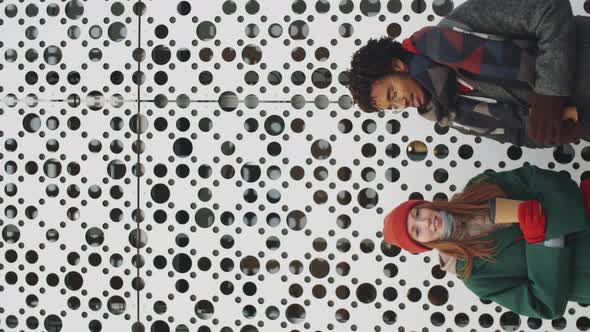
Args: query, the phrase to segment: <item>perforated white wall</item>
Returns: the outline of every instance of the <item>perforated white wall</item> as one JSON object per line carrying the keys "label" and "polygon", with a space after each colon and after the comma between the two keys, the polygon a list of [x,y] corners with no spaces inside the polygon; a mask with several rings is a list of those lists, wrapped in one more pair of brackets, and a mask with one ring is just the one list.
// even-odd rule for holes
{"label": "perforated white wall", "polygon": [[[458,279],[439,270],[435,254],[412,256],[382,242],[381,230],[384,213],[408,197],[444,198],[461,189],[469,178],[487,169],[510,169],[526,163],[568,172],[576,179],[589,176],[590,145],[585,142],[553,150],[528,150],[434,128],[411,110],[398,116],[387,113],[364,114],[353,105],[347,90],[341,83],[352,53],[370,38],[387,34],[403,39],[422,26],[435,24],[462,1],[449,0],[352,0],[104,1],[0,1],[0,165],[0,230],[0,331],[243,331],[419,331],[546,330],[583,331],[590,329],[590,308],[571,302],[563,319],[545,321],[521,317],[495,304],[478,300]],[[590,1],[571,0],[575,14],[590,14]]]}

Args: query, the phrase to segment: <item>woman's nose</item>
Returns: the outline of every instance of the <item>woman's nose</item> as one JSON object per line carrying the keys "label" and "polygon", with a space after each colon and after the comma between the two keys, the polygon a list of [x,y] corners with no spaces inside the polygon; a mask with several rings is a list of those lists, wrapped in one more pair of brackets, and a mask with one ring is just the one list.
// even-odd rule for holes
{"label": "woman's nose", "polygon": [[432,223],[430,218],[424,218],[426,219],[417,220],[419,223],[424,225],[424,227],[431,228],[431,227],[433,223]]}
{"label": "woman's nose", "polygon": [[401,98],[397,98],[393,100],[393,105],[395,109],[403,109],[407,107]]}
{"label": "woman's nose", "polygon": [[424,227],[427,227],[428,229],[432,229],[434,225],[433,221],[432,223],[432,218],[426,218],[421,220],[422,224],[423,222]]}

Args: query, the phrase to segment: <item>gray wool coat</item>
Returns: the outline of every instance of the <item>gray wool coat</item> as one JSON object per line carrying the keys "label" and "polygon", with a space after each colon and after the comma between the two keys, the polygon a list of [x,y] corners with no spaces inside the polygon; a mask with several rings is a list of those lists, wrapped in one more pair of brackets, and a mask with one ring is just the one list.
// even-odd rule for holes
{"label": "gray wool coat", "polygon": [[[537,48],[535,67],[536,76],[534,88],[521,87],[517,88],[500,86],[483,80],[474,75],[459,72],[458,76],[476,89],[468,95],[515,103],[522,107],[521,115],[525,124],[528,111],[528,97],[533,91],[544,95],[571,96],[568,104],[577,106],[579,120],[586,129],[585,141],[590,139],[590,16],[573,16],[571,6],[568,0],[468,0],[450,13],[437,25],[443,27],[456,27],[463,30],[494,35],[513,40],[522,40]],[[526,128],[512,129],[507,128],[491,134],[481,134],[466,127],[452,126],[453,128],[465,134],[482,136],[502,142],[534,148],[550,147],[556,145],[541,145],[529,140]]]}

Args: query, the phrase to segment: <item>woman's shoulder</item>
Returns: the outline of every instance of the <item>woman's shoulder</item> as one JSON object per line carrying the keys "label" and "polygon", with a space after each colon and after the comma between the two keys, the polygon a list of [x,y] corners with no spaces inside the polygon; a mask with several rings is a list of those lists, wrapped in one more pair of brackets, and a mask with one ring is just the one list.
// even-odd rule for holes
{"label": "woman's shoulder", "polygon": [[496,171],[489,169],[473,177],[469,180],[465,186],[466,187],[467,187],[473,184],[481,182],[489,182],[494,174],[496,174]]}
{"label": "woman's shoulder", "polygon": [[508,194],[513,194],[521,196],[523,193],[527,193],[532,185],[532,183],[536,183],[538,179],[549,178],[553,179],[558,177],[561,179],[562,174],[559,172],[542,169],[536,166],[528,164],[525,164],[519,167],[507,170],[497,171],[490,169],[488,169],[470,179],[467,183],[465,187],[481,182],[485,182],[498,185]]}

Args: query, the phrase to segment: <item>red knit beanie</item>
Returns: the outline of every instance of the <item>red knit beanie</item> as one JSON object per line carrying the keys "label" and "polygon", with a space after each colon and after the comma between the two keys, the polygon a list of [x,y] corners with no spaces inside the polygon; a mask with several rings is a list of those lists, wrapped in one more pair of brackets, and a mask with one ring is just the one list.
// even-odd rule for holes
{"label": "red knit beanie", "polygon": [[409,212],[413,207],[427,201],[421,200],[408,200],[398,206],[386,215],[384,222],[384,226],[383,230],[384,240],[389,243],[395,245],[412,253],[419,253],[431,250],[430,248],[426,247],[411,239],[407,227],[407,219]]}

